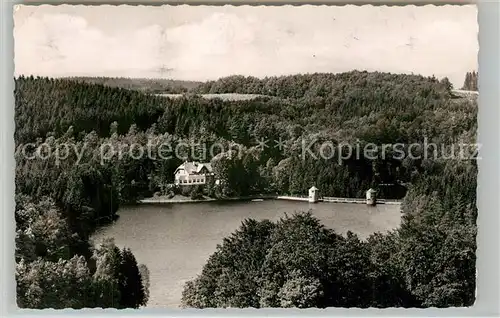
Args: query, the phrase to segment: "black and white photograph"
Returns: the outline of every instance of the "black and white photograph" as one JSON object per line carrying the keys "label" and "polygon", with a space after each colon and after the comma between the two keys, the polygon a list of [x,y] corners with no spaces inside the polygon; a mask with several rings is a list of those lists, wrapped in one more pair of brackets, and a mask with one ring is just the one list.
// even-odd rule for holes
{"label": "black and white photograph", "polygon": [[476,301],[477,176],[482,147],[478,140],[478,10],[476,5],[284,5],[280,6],[218,5],[65,5],[16,5],[13,10],[15,127],[15,275],[17,307],[31,309],[148,308],[424,308],[471,307]]}

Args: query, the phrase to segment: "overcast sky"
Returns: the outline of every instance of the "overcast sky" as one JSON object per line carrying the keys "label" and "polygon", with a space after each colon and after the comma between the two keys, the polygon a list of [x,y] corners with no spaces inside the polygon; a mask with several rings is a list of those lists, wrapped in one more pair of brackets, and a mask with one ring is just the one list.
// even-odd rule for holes
{"label": "overcast sky", "polygon": [[17,6],[14,13],[15,61],[15,74],[54,76],[102,76],[157,77],[191,80],[206,80],[234,74],[259,76],[320,72],[340,72],[354,70],[375,70],[402,73],[414,73],[449,77],[455,87],[461,86],[466,72],[477,69],[478,41],[477,7],[473,5],[463,6],[293,6],[261,7],[241,6],[163,6],[159,7],[135,6],[44,6]]}

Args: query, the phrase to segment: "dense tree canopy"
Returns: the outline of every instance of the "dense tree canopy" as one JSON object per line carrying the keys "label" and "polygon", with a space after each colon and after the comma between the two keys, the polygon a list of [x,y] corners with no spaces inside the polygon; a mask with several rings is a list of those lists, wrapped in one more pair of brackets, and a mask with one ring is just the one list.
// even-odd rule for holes
{"label": "dense tree canopy", "polygon": [[18,305],[22,308],[55,308],[53,309],[95,307],[136,308],[147,303],[145,286],[136,261],[130,251],[126,249],[122,251],[110,240],[104,242],[96,248],[92,247],[84,240],[86,250],[82,250],[82,242],[77,233],[72,233],[68,223],[52,199],[46,197],[38,202],[32,202],[30,197],[22,196],[17,199],[16,214],[16,262],[17,297]]}
{"label": "dense tree canopy", "polygon": [[209,259],[199,276],[185,285],[182,304],[186,307],[296,307],[300,308],[317,307],[428,307],[471,306],[475,301],[476,223],[477,211],[475,204],[476,167],[474,163],[449,161],[436,163],[443,174],[424,175],[415,182],[405,199],[403,207],[404,216],[401,228],[388,234],[375,233],[365,241],[360,241],[352,232],[343,237],[324,227],[310,213],[300,214],[284,218],[277,222],[246,220],[238,230],[223,242]]}
{"label": "dense tree canopy", "polygon": [[[199,307],[267,307],[356,306],[361,307],[470,305],[474,300],[476,215],[475,200],[477,167],[467,150],[458,158],[460,144],[474,145],[476,136],[477,99],[453,96],[450,81],[413,75],[353,71],[339,74],[311,74],[263,78],[233,76],[206,83],[178,83],[166,81],[92,78],[60,79],[25,77],[16,78],[16,253],[19,303],[21,307],[53,308],[94,306],[124,308],[144,305],[148,297],[149,275],[146,267],[138,265],[130,250],[118,248],[112,241],[95,248],[88,241],[95,228],[115,219],[118,206],[156,193],[169,194],[175,168],[185,160],[211,161],[218,183],[188,192],[192,196],[228,197],[267,193],[304,194],[311,185],[316,185],[324,196],[361,197],[369,186],[376,188],[382,198],[405,198],[402,207],[405,216],[402,227],[391,234],[376,234],[363,242],[353,235],[342,236],[322,227],[310,214],[288,217],[276,223],[248,221],[219,247],[198,278],[187,284],[183,297],[185,305]],[[251,100],[227,101],[199,97],[205,93],[239,93],[265,95]],[[349,154],[346,145],[363,150],[368,145],[374,146],[375,156]],[[41,292],[57,279],[79,284],[56,286],[49,294]],[[467,74],[466,89],[477,89],[477,73]],[[57,298],[65,293],[93,296],[86,299],[79,297],[57,303]],[[153,95],[162,92],[188,92],[183,97],[169,98]]]}
{"label": "dense tree canopy", "polygon": [[471,71],[473,72],[467,72],[465,78],[464,83],[462,88],[463,90],[478,91],[478,73],[475,71]]}
{"label": "dense tree canopy", "polygon": [[135,124],[141,128],[146,129],[163,113],[164,99],[160,97],[146,94],[136,91],[110,87],[98,84],[91,84],[63,79],[23,77],[16,78],[15,97],[15,118],[16,126],[15,137],[17,142],[32,142],[38,137],[45,137],[47,133],[52,132],[58,135],[64,134],[71,125],[75,129],[74,133],[96,131],[98,135],[107,134],[111,123],[117,120],[122,124],[121,128],[126,130],[130,125]]}
{"label": "dense tree canopy", "polygon": [[195,88],[202,83],[200,82],[175,80],[159,78],[125,78],[121,77],[117,78],[101,77],[69,77],[70,80],[78,81],[95,84],[101,84],[105,86],[121,88],[132,90],[138,90],[146,93],[169,94],[173,94],[184,93],[191,89]]}

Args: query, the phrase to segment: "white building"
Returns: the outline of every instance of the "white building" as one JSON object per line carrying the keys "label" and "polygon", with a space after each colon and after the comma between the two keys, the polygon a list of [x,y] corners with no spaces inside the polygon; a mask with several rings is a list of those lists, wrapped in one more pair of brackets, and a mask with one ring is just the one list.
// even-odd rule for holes
{"label": "white building", "polygon": [[376,205],[376,190],[375,190],[371,188],[370,189],[366,191],[366,204],[368,205],[372,205],[372,206]]}
{"label": "white building", "polygon": [[207,182],[207,178],[213,175],[211,163],[185,162],[178,167],[175,171],[174,176],[175,174],[174,183],[177,185],[202,185]]}
{"label": "white building", "polygon": [[309,189],[309,193],[308,200],[310,203],[314,203],[318,202],[318,191],[319,189],[314,186]]}

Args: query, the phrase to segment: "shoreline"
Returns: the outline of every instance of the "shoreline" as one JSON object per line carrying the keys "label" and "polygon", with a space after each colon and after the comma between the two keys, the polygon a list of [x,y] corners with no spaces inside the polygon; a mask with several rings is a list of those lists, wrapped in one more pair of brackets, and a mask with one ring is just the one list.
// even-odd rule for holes
{"label": "shoreline", "polygon": [[264,195],[246,196],[238,197],[218,198],[220,199],[212,198],[207,198],[195,200],[188,198],[190,197],[185,197],[177,195],[170,199],[162,197],[155,197],[143,199],[138,201],[138,204],[165,204],[192,203],[190,204],[196,203],[217,202],[238,201],[262,199],[262,200],[267,199],[276,199],[277,195]]}
{"label": "shoreline", "polygon": [[[252,196],[235,197],[225,198],[207,198],[195,200],[191,199],[188,197],[182,197],[176,196],[172,198],[154,197],[143,199],[138,201],[137,204],[149,204],[153,205],[160,204],[188,204],[214,202],[240,201],[251,200],[265,200],[265,199],[294,201],[309,202],[308,197],[298,196],[276,195],[256,195]],[[366,200],[359,198],[348,198],[326,197],[318,200],[317,202],[332,203],[343,203],[362,204],[366,204]],[[375,204],[383,204],[400,205],[403,200],[392,200],[378,199]]]}

